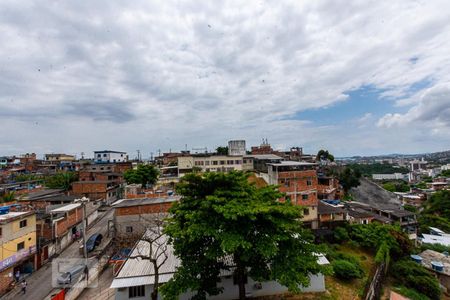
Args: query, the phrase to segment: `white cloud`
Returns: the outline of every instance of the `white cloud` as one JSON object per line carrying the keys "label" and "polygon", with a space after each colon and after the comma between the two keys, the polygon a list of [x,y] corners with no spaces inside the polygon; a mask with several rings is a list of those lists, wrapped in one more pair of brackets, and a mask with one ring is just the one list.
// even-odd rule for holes
{"label": "white cloud", "polygon": [[[338,154],[357,153],[363,151],[381,152],[398,150],[398,146],[386,128],[401,124],[412,118],[416,120],[409,125],[418,135],[408,135],[403,144],[413,149],[431,150],[444,147],[438,140],[425,146],[420,143],[421,124],[426,122],[428,130],[447,138],[448,116],[442,106],[449,103],[437,96],[425,101],[407,93],[411,85],[428,77],[437,87],[450,80],[450,62],[447,57],[450,46],[450,7],[448,1],[379,1],[368,3],[364,1],[277,1],[215,1],[211,2],[143,1],[50,2],[42,1],[21,2],[4,0],[0,4],[0,44],[0,126],[9,133],[3,140],[0,149],[5,152],[44,151],[89,152],[97,148],[116,148],[135,152],[138,146],[143,152],[184,148],[184,144],[216,146],[237,135],[257,144],[262,136],[279,145],[305,145],[311,149],[336,147]],[[372,85],[400,98],[403,104],[415,105],[407,114],[387,114],[378,123],[374,137],[380,141],[364,150],[354,138],[368,132],[349,133],[357,128],[314,127],[303,121],[280,121],[307,109],[327,107],[346,99],[344,93],[362,85]],[[441,108],[438,117],[431,111],[431,107]]]}

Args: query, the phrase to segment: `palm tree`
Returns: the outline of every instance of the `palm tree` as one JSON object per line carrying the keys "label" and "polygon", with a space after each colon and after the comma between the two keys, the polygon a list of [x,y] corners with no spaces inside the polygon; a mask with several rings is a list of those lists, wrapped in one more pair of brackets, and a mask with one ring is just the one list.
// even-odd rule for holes
{"label": "palm tree", "polygon": [[15,193],[13,192],[7,192],[1,197],[1,201],[2,203],[6,202],[10,202],[14,201],[16,197],[15,198]]}

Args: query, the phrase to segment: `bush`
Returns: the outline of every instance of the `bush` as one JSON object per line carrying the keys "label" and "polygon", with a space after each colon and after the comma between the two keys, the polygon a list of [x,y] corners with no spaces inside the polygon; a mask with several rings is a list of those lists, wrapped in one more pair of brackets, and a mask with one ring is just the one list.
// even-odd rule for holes
{"label": "bush", "polygon": [[337,242],[341,243],[349,240],[349,235],[346,229],[342,227],[337,227],[334,231],[334,238]]}
{"label": "bush", "polygon": [[395,291],[404,296],[407,297],[412,300],[428,300],[430,299],[426,296],[422,294],[417,292],[416,290],[407,288],[403,286],[401,286],[399,287],[394,289]]}
{"label": "bush", "polygon": [[334,273],[336,277],[345,280],[351,280],[357,278],[362,278],[364,274],[365,273],[357,261],[355,264],[355,262],[342,259],[337,259],[332,262],[332,266]]}
{"label": "bush", "polygon": [[438,280],[427,270],[422,266],[410,260],[405,259],[399,261],[392,265],[391,271],[392,275],[398,282],[406,287],[414,289],[420,293],[425,295],[431,299],[440,299],[441,292]]}

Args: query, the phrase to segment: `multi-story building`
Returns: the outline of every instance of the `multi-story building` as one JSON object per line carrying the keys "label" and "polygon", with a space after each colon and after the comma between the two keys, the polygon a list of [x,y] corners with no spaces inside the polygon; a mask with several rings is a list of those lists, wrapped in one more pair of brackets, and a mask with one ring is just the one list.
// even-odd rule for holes
{"label": "multi-story building", "polygon": [[246,154],[246,144],[245,140],[233,140],[228,142],[228,154],[231,156],[242,156]]}
{"label": "multi-story building", "polygon": [[128,160],[128,156],[126,152],[114,151],[108,150],[104,150],[102,151],[94,151],[94,161],[97,163],[108,163],[125,162]]}
{"label": "multi-story building", "polygon": [[215,155],[213,154],[196,154],[194,155],[178,157],[178,176],[180,177],[187,173],[191,172],[197,168],[203,172],[227,172],[235,170],[238,171],[243,170],[243,157],[241,156]]}
{"label": "multi-story building", "polygon": [[317,211],[318,201],[317,195],[318,191],[318,181],[316,168],[317,164],[313,163],[292,161],[282,161],[279,163],[268,164],[268,172],[269,184],[279,185],[279,191],[285,193],[285,197],[280,198],[280,201],[288,201],[296,205],[300,205],[304,207],[303,217],[302,222],[313,229],[316,229],[318,225],[318,209]]}
{"label": "multi-story building", "polygon": [[58,162],[67,162],[76,160],[74,155],[62,154],[61,153],[57,154],[51,153],[53,154],[46,154],[44,155],[45,159],[45,161]]}
{"label": "multi-story building", "polygon": [[36,238],[36,218],[35,213],[31,211],[23,212],[18,212],[10,211],[10,207],[2,207],[0,210],[0,239],[1,243],[0,262],[0,295],[5,293],[9,289],[11,284],[14,279],[15,274],[24,274],[33,272],[35,268]]}

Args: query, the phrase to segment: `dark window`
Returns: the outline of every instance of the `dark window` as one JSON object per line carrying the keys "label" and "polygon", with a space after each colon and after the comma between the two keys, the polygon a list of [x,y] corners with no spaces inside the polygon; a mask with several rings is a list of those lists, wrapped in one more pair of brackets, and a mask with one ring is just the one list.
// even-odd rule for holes
{"label": "dark window", "polygon": [[19,251],[25,248],[25,243],[23,242],[21,242],[17,244],[17,251]]}
{"label": "dark window", "polygon": [[304,216],[305,215],[309,215],[309,209],[305,208],[303,211]]}
{"label": "dark window", "polygon": [[307,180],[306,184],[307,182],[307,186],[311,186],[312,184],[312,178],[310,177],[308,177]]}
{"label": "dark window", "polygon": [[22,228],[27,226],[27,220],[22,220],[21,222],[20,220],[20,224],[19,227]]}
{"label": "dark window", "polygon": [[308,195],[307,194],[303,194],[302,196],[302,200],[308,200]]}
{"label": "dark window", "polygon": [[137,286],[129,287],[129,298],[145,297],[145,286],[143,285],[139,286]]}
{"label": "dark window", "polygon": [[225,165],[225,161],[223,160],[221,160],[220,163],[220,165]]}
{"label": "dark window", "polygon": [[213,166],[214,165],[218,165],[218,161],[212,161]]}
{"label": "dark window", "polygon": [[126,226],[126,232],[128,233],[132,233],[133,231],[133,227],[131,226]]}
{"label": "dark window", "polygon": [[0,238],[2,235],[2,227],[0,227]]}
{"label": "dark window", "polygon": [[103,157],[107,157],[107,154],[103,154]]}

